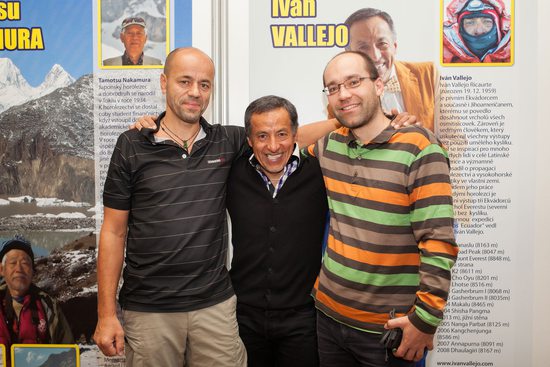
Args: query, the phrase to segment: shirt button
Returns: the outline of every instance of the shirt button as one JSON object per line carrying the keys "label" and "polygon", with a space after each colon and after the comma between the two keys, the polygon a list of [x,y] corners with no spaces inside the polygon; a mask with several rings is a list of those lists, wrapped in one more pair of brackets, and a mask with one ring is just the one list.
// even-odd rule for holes
{"label": "shirt button", "polygon": [[271,274],[273,273],[272,269],[270,266],[268,269],[268,273]]}
{"label": "shirt button", "polygon": [[271,226],[270,229],[271,232],[276,232],[276,227],[275,226]]}
{"label": "shirt button", "polygon": [[187,154],[183,153],[181,156],[182,160],[183,159],[187,158]]}
{"label": "shirt button", "polygon": [[269,247],[269,252],[271,253],[275,252],[274,251],[273,247]]}

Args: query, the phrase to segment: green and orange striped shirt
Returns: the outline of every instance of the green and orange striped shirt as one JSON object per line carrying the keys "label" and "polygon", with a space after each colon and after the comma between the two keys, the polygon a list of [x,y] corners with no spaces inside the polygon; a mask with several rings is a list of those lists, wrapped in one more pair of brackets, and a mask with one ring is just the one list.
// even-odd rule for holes
{"label": "green and orange striped shirt", "polygon": [[323,172],[330,211],[330,226],[327,246],[321,271],[313,291],[317,308],[334,319],[355,328],[372,332],[381,332],[391,310],[395,309],[396,317],[406,315],[417,328],[426,333],[434,333],[442,318],[451,282],[451,268],[455,262],[458,252],[453,229],[453,214],[448,155],[435,136],[425,128],[412,126],[396,130],[390,126],[365,146],[357,141],[349,129],[342,127],[305,149],[304,153],[318,158]]}

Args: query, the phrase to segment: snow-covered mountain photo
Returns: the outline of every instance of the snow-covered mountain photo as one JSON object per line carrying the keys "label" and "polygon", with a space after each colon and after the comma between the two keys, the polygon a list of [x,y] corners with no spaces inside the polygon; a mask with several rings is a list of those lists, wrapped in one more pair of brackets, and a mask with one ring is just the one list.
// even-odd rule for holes
{"label": "snow-covered mountain photo", "polygon": [[157,58],[164,62],[166,55],[166,0],[103,0],[101,3],[101,59],[105,59],[122,55],[124,52],[124,46],[120,39],[121,23],[125,18],[135,16],[143,18],[147,25],[147,42],[144,50],[144,54]]}
{"label": "snow-covered mountain photo", "polygon": [[[24,78],[16,73],[10,73],[19,84],[12,83],[8,88],[1,88],[0,93],[5,93],[4,89],[21,92],[21,100],[27,100],[0,113],[0,168],[0,195],[29,195],[39,197],[54,197],[66,200],[93,202],[94,183],[93,152],[93,90],[91,74],[83,76],[73,83],[59,67],[53,67],[59,72],[56,77],[51,71],[45,79],[51,83],[42,83],[42,89],[29,87]],[[60,80],[65,84],[70,82],[68,86],[56,87]],[[33,89],[40,89],[33,94]],[[24,90],[30,94],[24,95]]]}
{"label": "snow-covered mountain photo", "polygon": [[6,110],[10,107],[20,105],[26,102],[48,94],[61,87],[65,87],[73,83],[76,80],[58,64],[54,65],[45,77],[43,82],[36,87],[32,87],[23,76],[17,66],[8,58],[0,58],[0,113]]}
{"label": "snow-covered mountain photo", "polygon": [[[62,219],[57,212],[53,217],[42,216],[43,210],[35,205],[40,201],[34,198],[54,198],[64,201],[86,202],[88,206],[94,206],[93,115],[93,91],[92,74],[83,75],[77,81],[58,64],[54,64],[38,86],[32,87],[12,60],[8,58],[0,58],[0,100],[2,104],[0,117],[0,231],[14,231],[18,228],[50,229],[55,228],[93,228],[93,218],[81,214],[78,220],[72,214],[69,220],[64,213]],[[26,201],[29,205],[18,205],[11,199],[23,196],[33,198]]]}

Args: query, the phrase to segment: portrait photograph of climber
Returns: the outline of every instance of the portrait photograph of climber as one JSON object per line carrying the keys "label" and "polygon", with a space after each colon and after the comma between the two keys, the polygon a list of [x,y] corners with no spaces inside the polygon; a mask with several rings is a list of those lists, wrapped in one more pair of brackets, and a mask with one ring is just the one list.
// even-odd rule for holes
{"label": "portrait photograph of climber", "polygon": [[444,8],[442,28],[442,65],[455,64],[506,65],[513,65],[513,0],[446,0],[441,3]]}

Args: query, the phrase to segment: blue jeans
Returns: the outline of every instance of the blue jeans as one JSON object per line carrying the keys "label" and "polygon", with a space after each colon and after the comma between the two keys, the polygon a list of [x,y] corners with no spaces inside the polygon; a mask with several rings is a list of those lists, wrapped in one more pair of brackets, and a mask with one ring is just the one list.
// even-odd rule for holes
{"label": "blue jeans", "polygon": [[320,367],[415,367],[415,362],[395,357],[391,351],[387,350],[379,343],[382,334],[371,333],[358,330],[338,322],[327,316],[323,312],[317,311],[317,327],[320,362]]}

